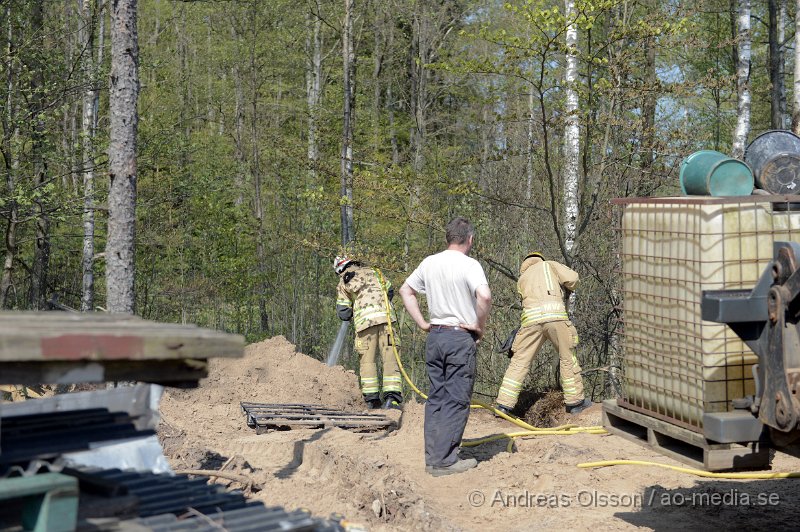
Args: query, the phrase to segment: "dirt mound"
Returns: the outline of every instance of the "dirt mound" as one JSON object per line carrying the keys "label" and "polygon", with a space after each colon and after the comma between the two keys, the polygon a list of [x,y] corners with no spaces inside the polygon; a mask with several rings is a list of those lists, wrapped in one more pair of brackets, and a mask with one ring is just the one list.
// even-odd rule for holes
{"label": "dirt mound", "polygon": [[295,350],[295,346],[281,335],[246,347],[244,357],[239,359],[213,359],[209,366],[209,377],[203,381],[198,389],[185,392],[185,396],[215,404],[245,401],[260,402],[322,404],[349,410],[364,408],[355,373],[340,366],[328,367],[323,363]]}

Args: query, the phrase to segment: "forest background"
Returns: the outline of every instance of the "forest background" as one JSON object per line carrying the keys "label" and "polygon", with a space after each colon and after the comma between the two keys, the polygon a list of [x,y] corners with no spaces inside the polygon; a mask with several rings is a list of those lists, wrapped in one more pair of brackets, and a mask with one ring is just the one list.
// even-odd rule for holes
{"label": "forest background", "polygon": [[[251,342],[281,333],[307,354],[324,359],[338,328],[332,259],[343,251],[380,269],[398,287],[424,256],[444,248],[443,226],[454,215],[466,216],[478,227],[474,255],[484,265],[495,299],[486,340],[480,344],[477,394],[494,395],[508,361],[493,351],[520,319],[515,280],[521,258],[534,249],[577,270],[583,279],[570,310],[580,334],[579,358],[586,369],[617,364],[619,215],[611,198],[679,195],[678,170],[683,157],[700,148],[740,155],[745,141],[761,131],[791,127],[794,66],[796,5],[779,0],[750,4],[749,0],[522,0],[507,2],[489,0],[123,0],[138,9],[138,101],[134,313],[151,320],[196,324],[242,334]],[[3,177],[0,205],[4,236],[0,305],[6,309],[107,310],[105,257],[109,223],[109,90],[112,6],[121,0],[1,0],[3,53],[0,65]],[[413,379],[424,387],[423,334],[400,312],[401,355]],[[536,362],[527,387],[541,391],[557,385],[557,359],[547,347]],[[609,394],[606,372],[589,373],[588,388],[595,400]],[[358,364],[350,348],[345,365]]]}

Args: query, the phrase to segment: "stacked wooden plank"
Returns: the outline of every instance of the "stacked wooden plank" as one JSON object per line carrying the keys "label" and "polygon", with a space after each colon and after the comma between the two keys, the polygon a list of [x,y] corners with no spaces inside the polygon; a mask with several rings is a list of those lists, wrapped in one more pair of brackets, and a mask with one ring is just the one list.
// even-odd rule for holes
{"label": "stacked wooden plank", "polygon": [[94,313],[40,312],[1,312],[0,317],[0,384],[64,384],[90,382],[125,381],[153,382],[174,385],[191,385],[207,375],[207,359],[213,357],[239,357],[243,355],[244,337],[195,326],[153,322],[132,316]]}

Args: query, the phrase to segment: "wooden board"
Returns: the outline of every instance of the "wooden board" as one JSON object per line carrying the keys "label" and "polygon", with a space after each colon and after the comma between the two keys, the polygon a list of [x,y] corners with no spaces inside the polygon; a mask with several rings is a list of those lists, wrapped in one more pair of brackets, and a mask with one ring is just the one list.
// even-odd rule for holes
{"label": "wooden board", "polygon": [[90,313],[82,314],[62,312],[0,312],[0,362],[56,361],[109,360],[153,360],[206,359],[212,357],[239,357],[243,355],[244,339],[241,335],[229,334],[192,325],[171,324],[154,322],[131,316]]}
{"label": "wooden board", "polygon": [[653,449],[657,452],[697,468],[712,471],[740,469],[763,469],[769,467],[770,459],[769,447],[763,442],[720,443],[712,443],[701,434],[650,416],[622,407],[613,398],[603,402],[603,427],[611,433]]}

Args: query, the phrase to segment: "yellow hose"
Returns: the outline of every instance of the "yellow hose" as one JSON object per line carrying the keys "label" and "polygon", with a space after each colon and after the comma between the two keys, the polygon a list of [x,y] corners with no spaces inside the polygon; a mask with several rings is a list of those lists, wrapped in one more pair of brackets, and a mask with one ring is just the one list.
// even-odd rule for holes
{"label": "yellow hose", "polygon": [[800,472],[751,473],[716,473],[690,468],[670,465],[661,463],[644,461],[630,460],[611,460],[607,461],[590,462],[578,464],[577,467],[582,468],[595,468],[619,465],[627,465],[654,466],[669,469],[680,472],[695,475],[700,477],[726,479],[747,479],[762,480],[775,479],[800,478]]}
{"label": "yellow hose", "polygon": [[[501,411],[481,401],[471,400],[470,408],[483,408],[488,410],[525,430],[524,432],[509,433],[496,435],[467,442],[462,442],[461,446],[468,447],[475,446],[492,441],[508,438],[509,442],[508,449],[513,448],[513,440],[518,437],[522,437],[546,435],[570,435],[582,433],[597,434],[606,434],[605,430],[601,426],[582,427],[572,424],[567,424],[556,427],[542,428],[533,426],[517,418],[512,417]],[[387,326],[394,354],[402,376],[411,389],[426,401],[428,397],[416,387],[406,373],[397,349],[391,318],[391,307],[386,289],[386,283],[381,271],[376,267],[375,270],[378,274],[388,319]]]}

